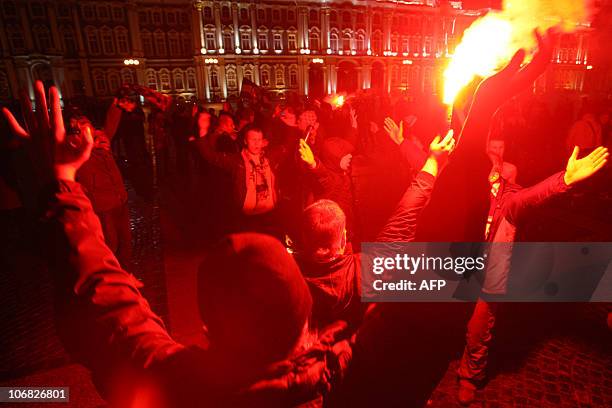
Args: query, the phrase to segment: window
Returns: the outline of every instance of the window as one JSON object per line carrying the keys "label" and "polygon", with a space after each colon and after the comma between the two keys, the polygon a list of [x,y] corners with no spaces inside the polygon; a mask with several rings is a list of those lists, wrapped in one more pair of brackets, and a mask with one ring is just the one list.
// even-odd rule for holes
{"label": "window", "polygon": [[297,48],[297,41],[296,34],[294,33],[289,33],[287,37],[288,39],[288,49],[291,50],[296,50]]}
{"label": "window", "polygon": [[70,16],[70,9],[68,5],[64,3],[60,3],[57,7],[59,17],[64,18],[69,18]]}
{"label": "window", "polygon": [[278,65],[275,69],[275,83],[276,87],[284,87],[285,85],[284,71],[284,67]]}
{"label": "window", "polygon": [[206,49],[211,50],[217,49],[216,48],[215,41],[215,37],[214,32],[207,31],[205,34]]}
{"label": "window", "polygon": [[240,17],[241,21],[248,21],[248,12],[246,8],[241,8],[240,11]]}
{"label": "window", "polygon": [[190,90],[195,90],[196,88],[196,74],[194,69],[192,68],[188,68],[187,71],[187,88]]}
{"label": "window", "polygon": [[40,2],[36,1],[37,2],[32,2],[30,5],[30,9],[32,17],[44,17],[46,16],[46,12],[44,7]]}
{"label": "window", "polygon": [[344,11],[342,15],[342,19],[343,23],[347,24],[351,23],[351,15],[348,11]]}
{"label": "window", "polygon": [[264,9],[258,9],[258,19],[260,22],[265,20],[265,13]]}
{"label": "window", "polygon": [[260,32],[258,37],[259,47],[260,50],[267,50],[268,48],[268,38],[267,33],[262,33]]}
{"label": "window", "polygon": [[97,94],[102,94],[102,95],[107,93],[107,87],[106,80],[104,74],[101,70],[93,70],[92,74],[94,85],[95,90]]}
{"label": "window", "polygon": [[378,31],[373,34],[372,39],[372,51],[375,53],[382,53],[382,34]]}
{"label": "window", "polygon": [[236,68],[228,65],[226,68],[226,77],[227,85],[228,89],[234,90],[237,89],[237,81]]}
{"label": "window", "polygon": [[250,50],[251,48],[251,44],[250,33],[246,32],[242,32],[241,35],[241,46],[242,50]]}
{"label": "window", "polygon": [[274,50],[282,50],[282,35],[279,33],[274,33],[273,36],[273,42]]}
{"label": "window", "polygon": [[360,24],[364,23],[364,14],[360,12],[356,14],[358,15],[357,16],[356,20],[358,24]]}
{"label": "window", "polygon": [[225,6],[222,9],[222,19],[226,20],[230,19],[230,12],[229,7]]}
{"label": "window", "polygon": [[345,51],[349,51],[350,53],[351,47],[351,37],[350,33],[344,33],[343,38],[343,47],[342,47]]}
{"label": "window", "polygon": [[398,52],[399,50],[399,35],[397,34],[393,34],[391,37],[391,51],[394,52]]}
{"label": "window", "polygon": [[181,51],[179,35],[176,31],[170,31],[168,34],[168,42],[169,52],[171,56],[176,56],[181,55]]}
{"label": "window", "polygon": [[48,27],[44,26],[35,26],[32,31],[34,32],[35,40],[37,49],[43,52],[49,50],[52,46],[51,35]]}
{"label": "window", "polygon": [[107,6],[99,6],[97,10],[98,14],[98,18],[102,20],[108,20],[109,18],[109,11]]}
{"label": "window", "polygon": [[320,50],[320,40],[319,33],[312,29],[309,35],[309,48],[312,50]]}
{"label": "window", "polygon": [[19,26],[11,26],[8,31],[9,39],[11,46],[14,51],[21,51],[25,49],[25,43],[23,35],[21,30]]}
{"label": "window", "polygon": [[363,52],[365,49],[365,37],[363,33],[358,33],[355,39],[355,43],[357,52]]}
{"label": "window", "polygon": [[312,25],[317,23],[318,19],[318,12],[315,10],[310,10],[309,15],[309,23]]}
{"label": "window", "polygon": [[288,21],[292,21],[291,22],[295,21],[295,12],[292,10],[288,10]]}
{"label": "window", "polygon": [[142,31],[141,32],[141,38],[143,46],[143,49],[146,56],[153,56],[155,53],[152,38],[151,33],[145,30],[144,30]]}
{"label": "window", "polygon": [[405,36],[402,36],[401,41],[401,50],[403,53],[407,53],[410,51],[409,44],[409,37]]}
{"label": "window", "polygon": [[82,7],[82,11],[84,19],[89,20],[93,19],[95,17],[94,12],[93,6],[89,5],[85,5]]}
{"label": "window", "polygon": [[297,87],[298,80],[298,76],[297,67],[294,65],[292,65],[289,70],[289,87],[293,87],[291,88]]}
{"label": "window", "polygon": [[162,21],[161,12],[157,11],[154,11],[152,14],[152,20],[153,24],[158,25],[162,23]]}
{"label": "window", "polygon": [[376,25],[380,25],[381,23],[381,19],[380,14],[374,14],[372,22]]}
{"label": "window", "polygon": [[193,52],[192,48],[192,44],[191,35],[189,32],[185,32],[181,34],[182,46],[182,50],[184,55],[189,55]]}
{"label": "window", "polygon": [[421,51],[421,47],[420,42],[421,44],[420,38],[415,36],[416,37],[412,37],[411,42],[411,51],[415,56],[419,55]]}
{"label": "window", "polygon": [[148,87],[155,90],[159,90],[158,87],[157,76],[154,70],[150,69],[149,68],[146,72],[146,79],[147,87]]}
{"label": "window", "polygon": [[125,68],[121,70],[121,77],[124,84],[130,84],[134,83],[134,76],[132,70],[128,68]]}
{"label": "window", "polygon": [[142,11],[138,13],[139,17],[139,23],[143,25],[145,25],[149,23],[148,13]]}
{"label": "window", "polygon": [[5,73],[4,72],[0,72],[0,95],[2,95],[0,98],[4,98],[9,99],[10,97],[10,91],[8,79]]}
{"label": "window", "polygon": [[213,67],[210,70],[210,85],[212,89],[218,89],[219,87],[219,80],[217,70],[217,68]]}
{"label": "window", "polygon": [[330,16],[330,21],[335,22],[338,20],[338,13],[335,11],[331,11]]}
{"label": "window", "polygon": [[113,7],[113,19],[117,21],[123,21],[124,16],[123,11],[123,9],[119,7]]}
{"label": "window", "polygon": [[98,36],[97,31],[94,27],[89,27],[85,29],[88,46],[89,52],[94,55],[98,55],[100,53],[100,49]]}
{"label": "window", "polygon": [[8,0],[4,2],[3,7],[4,15],[7,17],[16,17],[17,15],[17,11],[14,3],[12,0]]}
{"label": "window", "polygon": [[160,83],[162,92],[167,92],[171,90],[171,86],[170,75],[169,71],[166,69],[162,69],[160,70],[159,79]]}
{"label": "window", "polygon": [[431,55],[433,42],[431,37],[426,37],[424,42],[424,46],[423,51],[424,49],[424,55]]}
{"label": "window", "polygon": [[226,50],[233,50],[234,46],[233,48],[232,33],[230,32],[224,32],[223,35],[223,48]]}
{"label": "window", "polygon": [[156,53],[158,56],[162,56],[162,57],[167,55],[167,51],[165,37],[164,33],[160,31],[156,31],[154,35],[155,41],[155,47]]}
{"label": "window", "polygon": [[189,19],[188,14],[184,12],[180,12],[179,14],[180,18],[180,24],[183,25],[188,25],[189,23]]}
{"label": "window", "polygon": [[77,53],[77,46],[73,31],[71,27],[66,27],[62,29],[62,37],[65,51],[67,55],[72,56]]}
{"label": "window", "polygon": [[205,7],[204,10],[204,18],[208,20],[211,19],[212,19],[212,11],[210,7]]}
{"label": "window", "polygon": [[333,32],[330,35],[330,48],[331,48],[333,52],[338,52],[339,48],[339,38],[337,33]]}
{"label": "window", "polygon": [[278,21],[280,20],[280,11],[278,9],[274,9],[273,12],[273,21],[277,22]]}
{"label": "window", "polygon": [[259,83],[263,86],[269,86],[270,82],[270,72],[268,67],[266,66],[262,66],[260,74],[261,78],[261,83]]}
{"label": "window", "polygon": [[179,69],[175,69],[174,71],[173,69],[174,89],[177,90],[184,90],[185,88],[184,80],[184,76],[183,72]]}
{"label": "window", "polygon": [[105,27],[100,30],[101,34],[102,45],[103,53],[107,55],[111,55],[115,53],[115,49],[114,44],[112,32],[109,27]]}
{"label": "window", "polygon": [[108,81],[109,87],[111,92],[115,92],[121,85],[121,79],[119,75],[116,71],[110,71],[108,75]]}
{"label": "window", "polygon": [[243,71],[243,78],[247,79],[252,82],[255,82],[253,71],[253,67],[250,65],[245,65]]}
{"label": "window", "polygon": [[123,27],[115,27],[114,32],[115,32],[115,36],[118,52],[123,55],[128,54],[130,52],[129,48],[129,44],[127,30]]}
{"label": "window", "polygon": [[169,25],[175,25],[176,23],[176,16],[175,12],[167,12],[166,15],[166,20]]}

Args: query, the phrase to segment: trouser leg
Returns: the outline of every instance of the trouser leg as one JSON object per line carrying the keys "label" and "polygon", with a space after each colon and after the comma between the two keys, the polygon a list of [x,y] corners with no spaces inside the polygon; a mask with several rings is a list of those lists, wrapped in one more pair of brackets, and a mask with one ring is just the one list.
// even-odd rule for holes
{"label": "trouser leg", "polygon": [[489,348],[492,337],[492,330],[494,326],[498,304],[488,302],[482,299],[478,299],[471,318],[467,327],[466,344],[458,371],[459,378],[476,384],[481,382],[485,379]]}

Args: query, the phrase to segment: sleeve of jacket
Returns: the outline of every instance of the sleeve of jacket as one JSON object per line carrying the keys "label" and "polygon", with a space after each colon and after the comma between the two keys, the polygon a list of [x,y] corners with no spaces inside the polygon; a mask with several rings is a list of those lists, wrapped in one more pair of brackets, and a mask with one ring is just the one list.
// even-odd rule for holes
{"label": "sleeve of jacket", "polygon": [[399,146],[402,157],[407,162],[411,169],[417,170],[422,168],[425,163],[427,159],[427,153],[422,150],[411,140],[405,139]]}
{"label": "sleeve of jacket", "polygon": [[122,268],[113,254],[104,242],[100,223],[80,185],[74,182],[60,181],[54,187],[44,220],[45,229],[52,239],[46,240],[50,271],[58,288],[57,317],[58,331],[68,351],[95,372],[111,370],[118,365],[127,365],[137,368],[146,368],[183,348],[170,337],[160,317],[155,314],[139,291],[142,284]]}
{"label": "sleeve of jacket", "polygon": [[321,161],[317,160],[316,163],[316,167],[313,169],[308,168],[306,170],[311,177],[316,187],[320,191],[327,192],[332,191],[335,187],[334,179],[332,173]]}
{"label": "sleeve of jacket", "polygon": [[564,182],[564,172],[562,171],[555,174],[535,185],[530,187],[521,189],[508,195],[503,205],[506,209],[509,219],[514,222],[527,210],[536,207],[555,195],[568,191],[571,188]]}
{"label": "sleeve of jacket", "polygon": [[423,209],[428,204],[435,181],[435,177],[427,172],[421,171],[417,175],[402,197],[395,211],[377,237],[377,242],[409,242],[414,241],[418,219]]}
{"label": "sleeve of jacket", "polygon": [[118,128],[121,117],[123,111],[113,103],[109,107],[106,116],[104,127],[104,131],[109,140],[112,140],[115,135]]}
{"label": "sleeve of jacket", "polygon": [[199,155],[206,161],[212,165],[228,172],[233,172],[236,167],[236,155],[231,153],[224,153],[215,151],[213,141],[205,137],[196,140],[192,142]]}

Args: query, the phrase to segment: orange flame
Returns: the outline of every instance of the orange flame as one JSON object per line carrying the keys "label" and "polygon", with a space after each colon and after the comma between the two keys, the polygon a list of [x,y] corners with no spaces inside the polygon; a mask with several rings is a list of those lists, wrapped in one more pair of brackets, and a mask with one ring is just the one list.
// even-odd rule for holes
{"label": "orange flame", "polygon": [[460,90],[478,76],[484,77],[492,75],[510,60],[512,56],[519,48],[532,49],[536,43],[532,34],[534,29],[538,28],[542,31],[557,25],[563,32],[574,32],[582,26],[587,26],[593,9],[591,0],[538,0],[522,1],[504,0],[502,12],[491,12],[475,21],[464,33],[461,43],[456,47],[454,54],[444,74],[444,95],[443,100],[445,104],[452,104]]}

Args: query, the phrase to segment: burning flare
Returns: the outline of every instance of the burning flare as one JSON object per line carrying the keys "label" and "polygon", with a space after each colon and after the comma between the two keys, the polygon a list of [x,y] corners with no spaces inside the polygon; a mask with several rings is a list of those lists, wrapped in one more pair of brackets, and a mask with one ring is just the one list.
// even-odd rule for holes
{"label": "burning flare", "polygon": [[444,74],[444,104],[452,104],[460,90],[473,80],[475,76],[487,77],[493,74],[509,61],[518,48],[533,49],[535,42],[532,33],[537,27],[542,31],[557,25],[563,32],[572,32],[588,24],[593,9],[591,0],[540,0],[522,1],[504,0],[502,11],[497,12],[493,11],[478,19],[465,31],[461,42],[456,48],[453,56]]}

